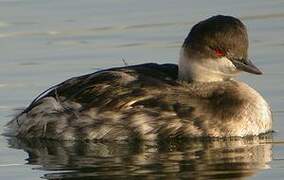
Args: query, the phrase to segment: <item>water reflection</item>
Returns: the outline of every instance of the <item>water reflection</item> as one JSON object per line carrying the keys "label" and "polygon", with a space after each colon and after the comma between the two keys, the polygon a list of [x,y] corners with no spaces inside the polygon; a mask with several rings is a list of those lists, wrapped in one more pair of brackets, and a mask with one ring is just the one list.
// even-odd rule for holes
{"label": "water reflection", "polygon": [[25,150],[29,156],[27,164],[40,165],[40,169],[46,170],[45,179],[67,179],[72,178],[89,179],[90,177],[103,178],[120,178],[131,177],[147,179],[166,178],[166,179],[181,178],[207,179],[216,178],[240,178],[250,176],[256,173],[261,169],[269,168],[269,163],[272,158],[272,148],[270,135],[259,138],[221,140],[183,140],[157,143],[159,144],[142,142],[136,143],[92,142],[63,142],[40,140],[28,140],[10,139],[8,140],[11,147]]}

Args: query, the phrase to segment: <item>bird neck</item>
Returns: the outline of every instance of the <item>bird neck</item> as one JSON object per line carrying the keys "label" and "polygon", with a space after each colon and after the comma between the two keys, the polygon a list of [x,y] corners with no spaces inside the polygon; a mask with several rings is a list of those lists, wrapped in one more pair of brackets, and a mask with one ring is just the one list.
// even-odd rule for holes
{"label": "bird neck", "polygon": [[189,54],[182,48],[181,48],[179,60],[179,71],[178,76],[179,80],[183,81],[192,82],[212,82],[223,81],[232,79],[235,74],[227,73],[222,72],[220,69],[220,61],[226,62],[226,59],[222,60],[220,58],[219,62],[213,59],[207,59],[205,58],[203,59],[198,56]]}

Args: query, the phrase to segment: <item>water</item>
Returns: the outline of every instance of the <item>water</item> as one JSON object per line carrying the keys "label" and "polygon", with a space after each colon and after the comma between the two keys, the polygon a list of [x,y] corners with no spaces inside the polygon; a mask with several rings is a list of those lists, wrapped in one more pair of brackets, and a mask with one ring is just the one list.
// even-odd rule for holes
{"label": "water", "polygon": [[122,59],[126,60],[128,64],[134,64],[146,62],[176,62],[180,45],[193,24],[207,17],[218,14],[227,14],[240,17],[248,27],[250,42],[250,58],[266,73],[262,76],[242,75],[241,78],[264,95],[272,107],[274,119],[273,128],[277,132],[271,136],[258,139],[250,139],[223,141],[210,141],[170,142],[157,145],[140,143],[132,144],[102,143],[88,143],[68,142],[60,143],[52,141],[23,141],[0,136],[0,179],[37,179],[41,177],[49,179],[74,178],[85,177],[134,178],[223,178],[228,179],[246,177],[257,179],[281,179],[284,174],[284,124],[282,120],[284,116],[283,54],[284,42],[284,0],[267,1],[263,0],[237,1],[218,0],[214,1],[204,0],[191,2],[187,0],[179,1],[161,0],[153,1],[107,0],[103,1],[93,0],[63,0],[59,1],[51,0],[0,0],[0,116],[0,134],[4,130],[3,125],[9,121],[16,110],[27,105],[35,96],[45,89],[72,76],[76,76],[92,72],[107,67],[124,65]]}

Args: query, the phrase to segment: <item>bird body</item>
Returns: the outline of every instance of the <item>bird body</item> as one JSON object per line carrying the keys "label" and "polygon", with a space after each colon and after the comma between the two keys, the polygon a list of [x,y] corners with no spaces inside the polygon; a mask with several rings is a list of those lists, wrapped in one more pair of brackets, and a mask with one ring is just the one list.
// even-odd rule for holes
{"label": "bird body", "polygon": [[247,58],[248,40],[245,27],[238,19],[228,16],[214,16],[195,25],[190,32],[183,45],[178,65],[172,64],[158,64],[152,63],[113,68],[78,77],[71,78],[49,89],[37,98],[21,113],[8,123],[10,134],[20,137],[31,138],[41,138],[63,140],[129,140],[133,139],[152,140],[175,138],[210,137],[240,137],[263,134],[271,130],[272,122],[271,112],[268,104],[258,92],[244,83],[232,79],[242,70],[256,74],[261,74],[260,70],[253,65]]}

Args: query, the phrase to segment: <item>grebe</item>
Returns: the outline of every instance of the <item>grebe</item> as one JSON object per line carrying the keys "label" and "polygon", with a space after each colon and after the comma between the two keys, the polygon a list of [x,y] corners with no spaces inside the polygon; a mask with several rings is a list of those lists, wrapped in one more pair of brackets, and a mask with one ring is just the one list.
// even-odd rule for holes
{"label": "grebe", "polygon": [[242,70],[254,74],[263,74],[248,58],[248,39],[246,27],[239,19],[229,16],[217,15],[202,21],[194,25],[182,46],[178,66],[174,64],[158,64],[152,63],[107,69],[90,74],[72,78],[50,88],[39,96],[23,111],[7,124],[9,128],[8,134],[23,138],[41,138],[61,140],[129,140],[133,139],[152,140],[175,138],[210,137],[240,137],[258,135],[270,131],[272,126],[272,118],[269,106],[259,93],[244,83],[232,79]]}

